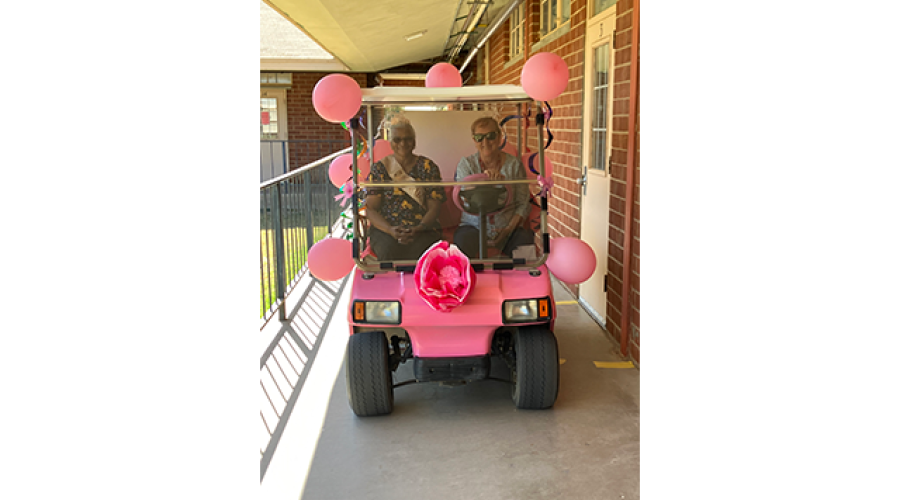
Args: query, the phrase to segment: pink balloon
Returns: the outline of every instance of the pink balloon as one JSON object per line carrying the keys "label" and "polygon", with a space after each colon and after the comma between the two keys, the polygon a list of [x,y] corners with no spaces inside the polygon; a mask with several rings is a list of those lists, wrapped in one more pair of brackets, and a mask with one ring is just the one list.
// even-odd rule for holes
{"label": "pink balloon", "polygon": [[348,240],[337,238],[326,238],[316,243],[310,250],[308,256],[308,262],[309,270],[313,276],[322,281],[334,281],[343,278],[356,266],[352,256],[352,243]]}
{"label": "pink balloon", "polygon": [[535,100],[542,101],[549,101],[559,96],[567,88],[569,77],[569,71],[568,67],[561,57],[553,53],[547,52],[541,52],[530,57],[524,65],[521,74],[521,84],[526,93]]}
{"label": "pink balloon", "polygon": [[339,188],[345,184],[348,180],[352,178],[352,173],[351,169],[352,157],[350,153],[339,156],[332,161],[329,167],[329,178],[333,185]]}
{"label": "pink balloon", "polygon": [[313,90],[312,99],[315,110],[326,121],[337,123],[348,121],[356,115],[361,105],[362,94],[359,84],[352,78],[344,74],[331,74],[320,79]]}
{"label": "pink balloon", "polygon": [[550,271],[561,281],[572,284],[581,283],[589,279],[595,270],[597,262],[596,255],[588,244],[577,238],[563,237],[565,238],[555,238],[550,241],[550,251],[546,263]]}
{"label": "pink balloon", "polygon": [[388,155],[392,154],[393,152],[388,142],[384,140],[380,140],[376,139],[374,147],[372,149],[374,153],[374,158],[371,163],[374,164]]}
{"label": "pink balloon", "polygon": [[505,146],[501,150],[515,157],[518,157],[518,150],[517,146],[516,146],[510,142],[507,142]]}
{"label": "pink balloon", "polygon": [[371,165],[367,154],[357,157],[357,170],[360,170],[358,175],[359,179],[364,180],[368,177],[370,170]]}
{"label": "pink balloon", "polygon": [[450,63],[442,62],[434,65],[427,71],[425,82],[425,87],[462,87],[462,79],[459,70]]}

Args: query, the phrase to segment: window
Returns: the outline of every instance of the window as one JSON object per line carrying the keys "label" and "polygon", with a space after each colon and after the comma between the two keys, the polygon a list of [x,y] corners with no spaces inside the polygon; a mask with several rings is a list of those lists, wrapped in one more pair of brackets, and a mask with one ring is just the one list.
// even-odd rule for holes
{"label": "window", "polygon": [[509,44],[510,49],[509,54],[509,59],[512,59],[522,53],[524,45],[524,20],[525,4],[521,3],[511,14],[509,20],[509,29],[510,33]]}
{"label": "window", "polygon": [[570,17],[570,0],[541,0],[541,36],[544,36],[554,31],[567,22]]}
{"label": "window", "polygon": [[593,144],[591,168],[606,171],[607,165],[608,110],[609,72],[609,43],[595,48],[593,55],[593,74],[591,91],[593,95],[592,124],[591,139]]}
{"label": "window", "polygon": [[261,85],[285,85],[290,86],[292,82],[292,75],[289,73],[261,73]]}
{"label": "window", "polygon": [[612,6],[616,3],[616,0],[593,0],[592,5],[592,11],[591,16],[595,16],[608,8]]}
{"label": "window", "polygon": [[260,82],[260,140],[287,140],[287,129],[286,96],[292,85],[292,73],[278,73],[262,72]]}
{"label": "window", "polygon": [[278,123],[277,102],[276,98],[271,98],[261,97],[260,102],[260,108],[261,114],[260,125],[261,129],[260,139],[265,140],[271,140],[278,139]]}

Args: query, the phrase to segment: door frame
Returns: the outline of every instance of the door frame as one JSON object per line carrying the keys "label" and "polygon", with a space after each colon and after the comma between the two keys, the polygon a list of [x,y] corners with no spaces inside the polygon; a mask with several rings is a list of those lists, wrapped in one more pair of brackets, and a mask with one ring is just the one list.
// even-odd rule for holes
{"label": "door frame", "polygon": [[[585,192],[584,187],[579,185],[581,214],[581,222],[579,230],[583,240],[585,236],[584,224],[602,224],[606,230],[594,235],[592,247],[598,255],[597,267],[593,276],[587,281],[579,286],[578,302],[589,315],[605,329],[607,316],[606,312],[607,306],[606,277],[608,265],[609,227],[609,203],[610,175],[609,170],[612,141],[612,90],[614,86],[614,72],[610,70],[614,65],[614,51],[613,46],[616,15],[616,3],[586,21],[585,32],[583,90],[583,109],[591,112],[583,113],[582,132],[582,159],[581,166],[588,188],[593,185],[595,189],[598,182],[605,183],[605,188],[598,194],[606,198],[590,203],[601,203],[602,218],[586,217]],[[592,161],[593,145],[590,130],[593,124],[593,83],[594,54],[597,48],[605,44],[609,45],[606,119],[607,139],[605,144],[606,164],[604,170],[585,168]],[[591,305],[584,297],[584,291],[595,286],[603,286],[603,293],[594,300],[595,304]]]}

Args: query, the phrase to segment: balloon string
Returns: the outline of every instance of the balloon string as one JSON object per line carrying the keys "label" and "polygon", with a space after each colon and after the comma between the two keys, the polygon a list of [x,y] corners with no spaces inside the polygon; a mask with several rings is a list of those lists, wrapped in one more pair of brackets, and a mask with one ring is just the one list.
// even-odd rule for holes
{"label": "balloon string", "polygon": [[[499,124],[502,131],[504,126],[508,121],[515,119],[520,119],[524,117],[520,115],[509,115],[504,117]],[[503,136],[503,140],[500,146],[501,151],[506,145],[507,143],[507,136],[504,130]]]}
{"label": "balloon string", "polygon": [[[355,153],[357,158],[358,158],[365,154],[368,150],[368,145],[366,140],[362,134],[357,134],[360,142],[357,145],[357,149]],[[364,130],[366,129],[363,120],[362,116],[353,118],[347,122],[341,122],[342,127],[349,132],[353,133],[348,125],[351,122],[355,119],[357,120],[361,129]]]}
{"label": "balloon string", "polygon": [[[540,188],[540,196],[550,197],[550,191],[553,186],[552,176],[542,177],[534,165],[534,160],[538,153],[534,153],[529,156],[528,167],[533,174],[537,176]],[[553,135],[549,128],[549,124],[553,113],[549,103],[544,102],[544,105],[546,105],[547,109],[544,113],[547,130],[548,138],[547,142],[544,148],[545,153],[552,143]]]}
{"label": "balloon string", "polygon": [[545,146],[545,150],[549,148],[552,143],[553,139],[553,135],[550,129],[550,121],[552,117],[553,113],[552,109],[549,104],[545,102],[546,108],[547,106],[547,111],[544,113],[545,117],[545,121],[547,130],[548,138],[547,144]]}
{"label": "balloon string", "polygon": [[[524,121],[523,135],[527,138],[527,132],[530,125],[530,104],[527,109],[525,115],[509,115],[503,118],[499,124],[502,131],[504,126],[508,121],[515,119],[523,119]],[[503,149],[507,143],[507,134],[503,130],[503,140],[500,146],[500,149]],[[524,146],[526,152],[531,151],[527,148],[527,142]]]}

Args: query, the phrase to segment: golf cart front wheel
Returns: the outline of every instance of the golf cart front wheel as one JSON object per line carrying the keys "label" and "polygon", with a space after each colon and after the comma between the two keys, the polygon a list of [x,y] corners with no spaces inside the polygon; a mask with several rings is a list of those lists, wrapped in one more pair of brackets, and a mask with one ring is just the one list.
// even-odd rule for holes
{"label": "golf cart front wheel", "polygon": [[366,331],[352,334],[348,342],[346,364],[346,379],[349,404],[356,415],[362,417],[390,414],[393,409],[393,384],[389,360],[388,343],[383,331]]}
{"label": "golf cart front wheel", "polygon": [[514,335],[515,367],[514,376],[513,400],[517,408],[524,409],[543,409],[552,407],[557,399],[559,384],[559,372],[558,345],[554,334],[549,328],[543,325],[521,326]]}

